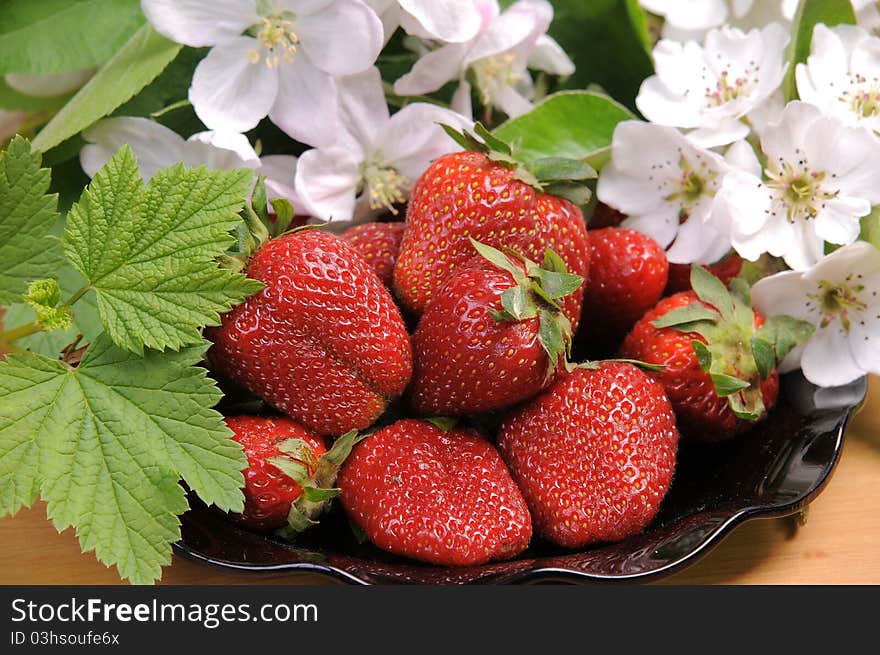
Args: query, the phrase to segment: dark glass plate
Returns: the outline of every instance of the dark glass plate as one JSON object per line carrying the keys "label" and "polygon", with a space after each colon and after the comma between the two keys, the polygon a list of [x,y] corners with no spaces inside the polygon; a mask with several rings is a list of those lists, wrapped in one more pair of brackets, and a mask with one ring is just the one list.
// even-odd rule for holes
{"label": "dark glass plate", "polygon": [[654,522],[641,534],[624,541],[577,552],[565,551],[535,539],[529,550],[515,560],[467,568],[430,567],[397,557],[356,541],[341,510],[337,508],[295,546],[239,529],[221,514],[195,501],[192,509],[182,517],[182,540],[174,546],[179,555],[231,570],[269,573],[309,571],[351,583],[406,583],[439,584],[562,581],[578,582],[645,581],[666,576],[698,561],[738,525],[756,518],[785,516],[799,512],[823,489],[838,461],[847,423],[864,399],[867,387],[865,378],[845,387],[817,390],[796,373],[783,380],[783,398],[765,422],[732,442],[708,446],[682,445],[673,485]]}

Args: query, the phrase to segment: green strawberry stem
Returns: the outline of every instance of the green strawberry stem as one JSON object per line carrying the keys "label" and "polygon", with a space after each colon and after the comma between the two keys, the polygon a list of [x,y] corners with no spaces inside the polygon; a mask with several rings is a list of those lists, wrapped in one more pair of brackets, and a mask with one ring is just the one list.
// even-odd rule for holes
{"label": "green strawberry stem", "polygon": [[511,249],[507,249],[508,253],[520,261],[521,265],[503,252],[470,238],[471,243],[478,253],[499,269],[506,271],[513,277],[515,285],[503,292],[501,297],[502,311],[491,311],[496,322],[519,322],[536,318],[539,322],[539,340],[549,359],[547,374],[547,379],[555,372],[561,357],[568,366],[572,337],[572,325],[564,314],[558,301],[576,292],[583,285],[584,277],[567,272],[564,262],[551,248],[546,250],[543,264],[539,265]]}

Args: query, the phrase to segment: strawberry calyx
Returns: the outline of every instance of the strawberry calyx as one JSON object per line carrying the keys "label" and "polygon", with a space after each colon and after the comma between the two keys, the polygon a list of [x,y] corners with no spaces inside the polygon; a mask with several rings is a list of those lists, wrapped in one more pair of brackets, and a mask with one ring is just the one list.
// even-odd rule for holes
{"label": "strawberry calyx", "polygon": [[286,455],[274,457],[268,461],[296,482],[302,488],[302,495],[292,504],[288,517],[288,525],[279,530],[279,536],[292,540],[299,534],[318,523],[318,519],[329,507],[331,502],[341,491],[334,486],[340,468],[351,452],[355,445],[367,437],[369,433],[360,434],[354,429],[337,439],[330,450],[318,458],[309,444],[298,438],[286,440],[279,445],[279,450]]}
{"label": "strawberry calyx", "polygon": [[755,329],[755,316],[751,306],[750,289],[746,282],[739,278],[732,280],[730,290],[704,267],[694,265],[691,270],[691,285],[700,302],[672,310],[651,323],[656,329],[671,328],[684,333],[697,333],[703,340],[693,339],[691,343],[701,370],[710,376],[717,396],[726,398],[735,416],[748,421],[756,421],[764,415],[765,410],[760,383],[769,377],[789,352],[811,335],[814,328],[808,323],[786,316],[769,317],[760,328]]}
{"label": "strawberry calyx", "polygon": [[265,183],[265,175],[259,174],[250,201],[246,203],[241,213],[242,221],[236,230],[236,246],[218,259],[220,266],[238,272],[243,271],[254,252],[268,241],[288,232],[295,215],[294,206],[286,198],[268,198]]}
{"label": "strawberry calyx", "polygon": [[537,318],[539,322],[538,340],[549,358],[547,379],[555,372],[561,357],[567,363],[571,353],[572,325],[563,312],[558,301],[575,292],[583,285],[584,277],[568,273],[564,261],[550,248],[545,251],[544,260],[540,266],[514,250],[507,249],[508,254],[471,238],[471,243],[478,253],[496,267],[509,273],[513,277],[515,285],[504,291],[501,296],[502,310],[489,310],[496,322],[519,322]]}
{"label": "strawberry calyx", "polygon": [[485,154],[489,160],[513,171],[514,178],[532,187],[539,192],[560,197],[580,206],[587,205],[593,193],[587,184],[588,180],[595,180],[599,175],[592,167],[580,160],[562,157],[549,157],[527,162],[517,159],[513,147],[493,134],[478,121],[473,132],[458,129],[445,124],[440,124],[448,135],[466,150]]}

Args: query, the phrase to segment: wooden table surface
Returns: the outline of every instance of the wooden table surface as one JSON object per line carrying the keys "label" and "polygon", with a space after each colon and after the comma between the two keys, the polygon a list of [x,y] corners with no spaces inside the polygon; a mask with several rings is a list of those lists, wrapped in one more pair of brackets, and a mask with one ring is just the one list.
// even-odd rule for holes
{"label": "wooden table surface", "polygon": [[[880,583],[880,429],[880,379],[872,379],[867,403],[848,431],[841,461],[831,482],[811,506],[806,524],[799,527],[794,519],[761,520],[741,526],[703,561],[663,582],[686,584],[787,584]],[[46,519],[44,505],[39,504],[12,517],[0,520],[0,584],[119,584],[116,572],[98,563],[92,554],[81,554],[72,529],[58,535]],[[162,582],[168,584],[247,584],[256,581],[252,576],[227,574],[176,557],[172,565],[165,570]],[[324,581],[314,575],[288,575],[272,578],[258,578],[260,582],[276,584],[309,584]]]}

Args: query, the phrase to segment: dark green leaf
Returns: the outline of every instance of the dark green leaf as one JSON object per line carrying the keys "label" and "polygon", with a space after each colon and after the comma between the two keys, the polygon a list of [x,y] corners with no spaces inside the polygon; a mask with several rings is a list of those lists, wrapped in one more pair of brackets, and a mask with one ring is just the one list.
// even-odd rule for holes
{"label": "dark green leaf", "polygon": [[549,311],[545,310],[541,310],[539,316],[540,316],[539,327],[539,341],[549,357],[550,365],[550,372],[554,369],[559,359],[567,350],[566,340],[556,315]]}
{"label": "dark green leaf", "polygon": [[708,347],[701,341],[695,339],[690,342],[696,356],[700,367],[702,371],[707,372],[710,370],[712,362],[712,354]]}
{"label": "dark green leaf", "polygon": [[439,124],[450,138],[467,151],[484,152],[487,150],[486,146],[467,131],[462,131],[454,127],[447,124]]}
{"label": "dark green leaf", "polygon": [[340,493],[340,489],[336,488],[320,488],[308,485],[303,487],[303,496],[306,501],[314,503],[321,503],[336,498]]}
{"label": "dark green leaf", "polygon": [[501,300],[502,306],[508,315],[513,316],[516,321],[520,321],[532,318],[537,315],[537,308],[529,300],[522,286],[516,285],[507,289],[502,293]]}
{"label": "dark green leaf", "polygon": [[452,417],[431,417],[426,420],[444,432],[448,432],[454,428],[457,424],[458,420]]}
{"label": "dark green leaf", "polygon": [[511,273],[515,280],[519,281],[525,278],[522,269],[518,266],[505,254],[499,250],[490,246],[481,243],[471,238],[471,243],[478,253],[494,265],[500,269]]}
{"label": "dark green leaf", "polygon": [[583,181],[597,178],[598,174],[593,168],[584,162],[579,160],[560,157],[547,157],[530,163],[529,167],[531,171],[542,185],[553,182],[562,181]]}
{"label": "dark green leaf", "polygon": [[732,376],[720,373],[710,373],[717,395],[721,397],[729,396],[749,387],[750,383]]}
{"label": "dark green leaf", "polygon": [[561,273],[567,273],[567,268],[564,261],[556,252],[549,248],[545,252],[542,268],[546,270]]}
{"label": "dark green leaf", "polygon": [[773,346],[759,337],[752,337],[751,342],[752,350],[759,374],[762,380],[766,380],[770,375],[776,364],[776,359]]}
{"label": "dark green leaf", "polygon": [[780,363],[791,350],[807,341],[815,331],[815,327],[810,323],[785,315],[778,315],[768,318],[762,327],[758,330],[757,337],[771,345],[777,363]]}
{"label": "dark green leaf", "polygon": [[[651,323],[655,327],[659,329],[673,327],[690,326],[690,324],[707,321],[714,323],[720,320],[720,316],[718,312],[710,308],[695,303],[684,307],[673,309]],[[690,329],[682,331],[692,331]]]}
{"label": "dark green leaf", "polygon": [[584,184],[563,182],[557,182],[544,187],[544,192],[549,195],[560,197],[578,206],[584,206],[588,204],[592,196],[592,192],[590,188]]}
{"label": "dark green leaf", "polygon": [[797,64],[806,62],[810,53],[814,27],[821,22],[829,27],[841,24],[856,24],[856,18],[850,0],[801,0],[793,22],[792,32],[793,40],[789,47],[789,54],[788,59],[789,65],[783,87],[787,101],[798,98],[795,74]]}
{"label": "dark green leaf", "polygon": [[480,138],[491,151],[509,156],[513,154],[510,145],[493,134],[481,123],[477,122],[474,128],[476,136]]}
{"label": "dark green leaf", "polygon": [[765,414],[765,407],[760,389],[756,387],[750,387],[739,392],[732,394],[727,397],[728,403],[735,416],[741,419],[749,421],[757,421]]}
{"label": "dark green leaf", "polygon": [[295,215],[295,209],[288,199],[284,198],[272,198],[270,203],[275,214],[275,219],[272,223],[270,232],[271,236],[276,237],[287,231],[291,224]]}
{"label": "dark green leaf", "polygon": [[584,282],[584,278],[578,275],[566,273],[558,273],[542,269],[538,270],[538,276],[541,288],[551,299],[556,300],[569,295],[580,289]]}

